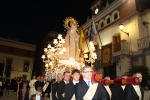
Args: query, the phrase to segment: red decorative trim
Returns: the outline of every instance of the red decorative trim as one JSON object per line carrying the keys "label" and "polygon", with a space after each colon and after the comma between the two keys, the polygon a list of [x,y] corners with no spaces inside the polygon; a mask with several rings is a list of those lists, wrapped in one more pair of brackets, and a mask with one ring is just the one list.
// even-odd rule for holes
{"label": "red decorative trim", "polygon": [[32,51],[18,48],[14,47],[7,46],[3,45],[0,45],[0,52],[7,53],[8,54],[12,54],[22,56],[34,58],[35,52],[36,51]]}
{"label": "red decorative trim", "polygon": [[102,78],[102,74],[99,72],[93,72],[92,75],[92,80],[91,78],[92,82],[97,83],[99,83]]}
{"label": "red decorative trim", "polygon": [[114,84],[125,85],[126,83],[126,79],[122,78],[115,78],[114,80]]}

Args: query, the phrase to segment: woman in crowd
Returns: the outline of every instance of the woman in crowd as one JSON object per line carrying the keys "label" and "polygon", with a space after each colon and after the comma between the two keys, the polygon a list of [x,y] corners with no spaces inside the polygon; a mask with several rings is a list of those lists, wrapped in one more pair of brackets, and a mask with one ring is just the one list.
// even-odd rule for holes
{"label": "woman in crowd", "polygon": [[29,100],[29,91],[27,87],[28,83],[27,85],[27,82],[23,82],[23,87],[19,89],[18,96],[18,100]]}

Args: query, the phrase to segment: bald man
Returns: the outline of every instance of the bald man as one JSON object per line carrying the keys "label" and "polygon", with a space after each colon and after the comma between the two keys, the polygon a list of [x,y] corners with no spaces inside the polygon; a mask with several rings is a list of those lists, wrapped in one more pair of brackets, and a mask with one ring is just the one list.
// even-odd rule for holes
{"label": "bald man", "polygon": [[52,83],[52,100],[59,100],[57,94],[58,87],[58,83],[60,83],[62,81],[63,77],[63,76],[60,72],[57,76],[57,83],[56,81],[53,85]]}
{"label": "bald man", "polygon": [[[140,85],[128,84],[127,84],[124,91],[125,96],[125,100],[143,100],[143,94],[144,94],[143,90]],[[138,77],[141,84],[142,80],[142,74],[140,73],[136,73],[132,76],[137,77]]]}

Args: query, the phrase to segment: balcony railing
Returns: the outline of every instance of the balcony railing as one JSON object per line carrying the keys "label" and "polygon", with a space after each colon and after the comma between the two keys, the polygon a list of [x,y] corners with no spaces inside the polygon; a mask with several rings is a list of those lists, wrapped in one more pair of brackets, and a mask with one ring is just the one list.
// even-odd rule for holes
{"label": "balcony railing", "polygon": [[130,44],[130,43],[125,40],[120,40],[122,41],[116,44],[113,44],[113,52],[114,50],[113,56],[116,56],[124,54],[129,55],[131,55]]}
{"label": "balcony railing", "polygon": [[150,48],[150,36],[146,37],[145,37],[137,40],[138,49],[141,50],[145,49]]}
{"label": "balcony railing", "polygon": [[120,40],[122,41],[115,44],[113,44],[113,50],[114,52],[123,51],[130,51],[130,43],[125,40]]}

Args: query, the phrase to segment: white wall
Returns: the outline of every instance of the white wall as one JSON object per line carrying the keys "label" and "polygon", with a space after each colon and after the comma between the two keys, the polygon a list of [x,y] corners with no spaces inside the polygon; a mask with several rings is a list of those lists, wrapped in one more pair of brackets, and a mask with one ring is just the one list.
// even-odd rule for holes
{"label": "white wall", "polygon": [[[149,35],[150,37],[150,11],[148,11],[148,12],[142,15],[141,20],[141,22],[142,26],[141,24],[142,28],[141,26],[143,32],[140,33],[141,37],[141,38],[146,37]],[[143,21],[144,23],[144,21],[149,23],[148,27],[148,31],[147,29],[142,23]],[[148,35],[148,33],[149,33],[149,34]]]}
{"label": "white wall", "polygon": [[[130,17],[117,24],[113,26],[111,26],[105,29],[99,33],[102,43],[102,45],[104,45],[108,44],[112,42],[112,37],[118,34],[122,35],[121,36],[121,40],[128,40],[126,41],[130,43],[130,49],[128,50],[135,52],[133,51],[138,51],[138,48],[137,39],[140,39],[144,37],[148,36],[148,34],[147,29],[143,26],[142,22],[144,21],[149,22],[148,28],[149,32],[149,36],[150,34],[150,11],[142,15],[137,14],[135,15],[130,18]],[[126,56],[121,59],[120,60],[119,64],[121,65],[121,72],[118,66],[117,69],[117,76],[121,76],[123,74],[128,71],[128,69],[131,65],[131,61],[130,57]],[[124,33],[120,31],[119,26],[120,23],[124,24],[124,26],[123,31],[128,32],[129,32],[129,37]],[[150,61],[150,55],[147,55],[146,58],[146,62],[147,66],[149,66],[150,69],[150,64],[149,59]],[[87,52],[88,51],[86,42],[84,42],[83,50]],[[139,57],[138,62],[139,65],[145,63],[142,60],[142,58],[140,58]],[[98,39],[97,41],[99,42],[99,48],[101,48],[101,47],[99,39],[98,34],[97,36],[96,36]],[[122,46],[124,46],[123,44]]]}
{"label": "white wall", "polygon": [[131,66],[131,62],[130,57],[126,56],[122,56],[121,55],[120,60],[116,67],[116,76],[120,76],[119,77],[123,75],[127,72],[128,72],[129,67]]}
{"label": "white wall", "polygon": [[[11,73],[11,77],[10,75],[11,78],[16,77],[23,75],[27,75],[27,79],[29,80],[31,76],[33,64],[33,59],[31,58],[24,57],[13,55],[2,53],[0,51],[0,60],[5,60],[5,67],[6,65],[6,61],[7,57],[10,58],[12,58],[12,62]],[[23,72],[24,61],[29,61],[30,63],[29,67],[29,71],[27,72]]]}
{"label": "white wall", "polygon": [[27,80],[30,80],[31,78],[31,73],[27,72],[17,71],[11,71],[11,76],[10,74],[11,78],[18,77],[22,77],[22,75],[27,75]]}
{"label": "white wall", "polygon": [[[122,35],[121,36],[121,40],[127,40],[128,43],[129,41],[131,46],[130,49],[132,51],[137,51],[138,49],[137,43],[137,39],[139,39],[139,32],[140,34],[139,30],[138,21],[139,21],[138,16],[135,16],[131,18],[122,22],[123,25],[124,23],[124,26],[123,31],[128,32],[129,32],[129,37],[124,33],[120,31],[119,26],[119,24],[108,28],[100,32],[99,33],[102,43],[102,45],[104,45],[108,44],[112,42],[112,37],[118,34]],[[98,40],[97,40],[99,43],[99,48],[101,48],[101,46],[100,41],[98,35],[96,35],[96,36]],[[86,52],[87,50],[87,45],[85,42],[83,47]]]}

